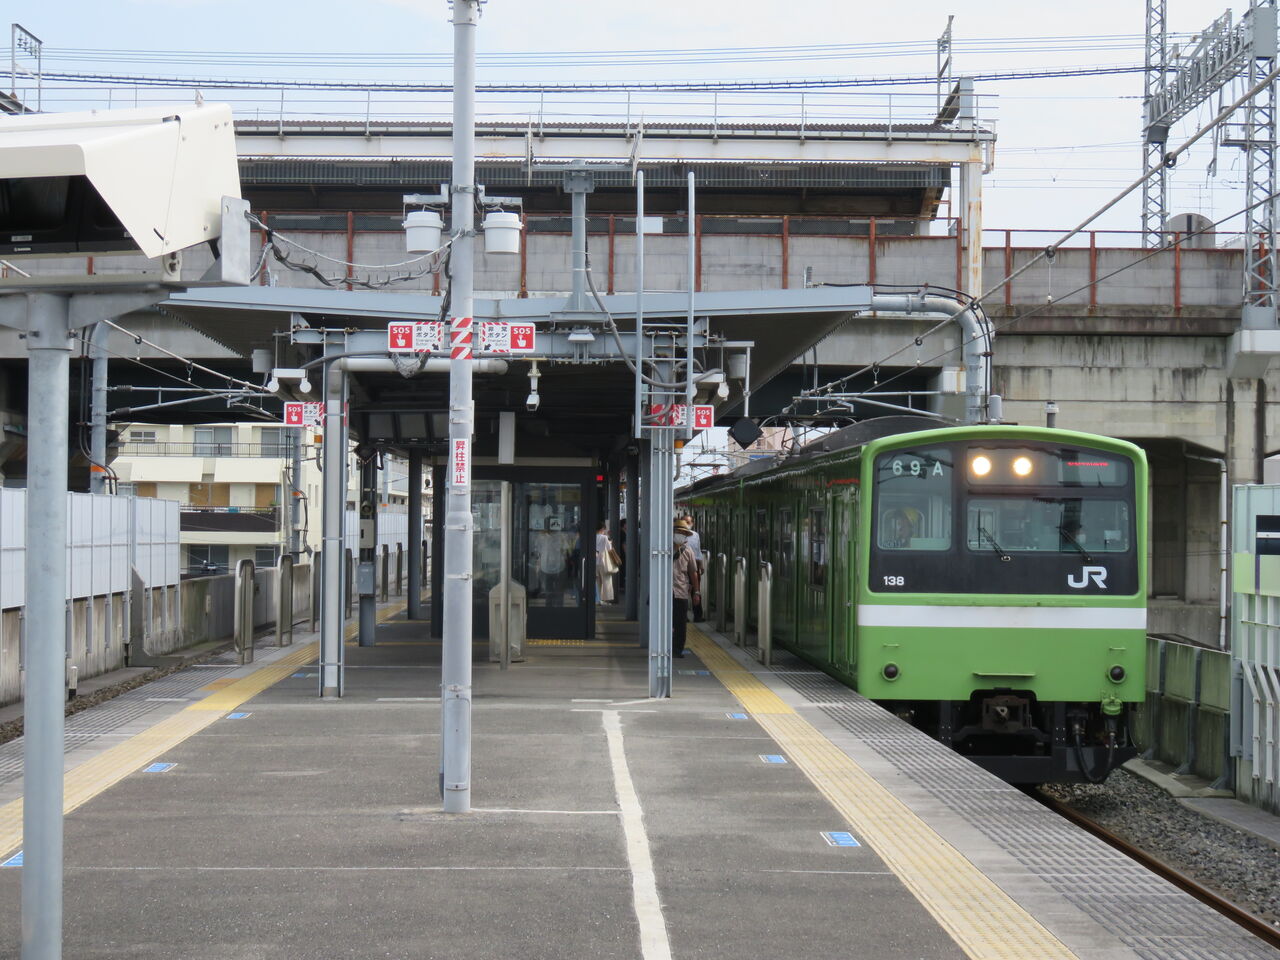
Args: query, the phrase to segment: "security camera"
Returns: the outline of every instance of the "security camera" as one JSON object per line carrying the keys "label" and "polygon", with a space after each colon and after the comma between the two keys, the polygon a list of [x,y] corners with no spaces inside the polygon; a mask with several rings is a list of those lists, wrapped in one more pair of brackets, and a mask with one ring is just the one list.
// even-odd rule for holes
{"label": "security camera", "polygon": [[540,395],[536,392],[531,392],[526,399],[526,409],[530,412],[536,412],[540,405]]}

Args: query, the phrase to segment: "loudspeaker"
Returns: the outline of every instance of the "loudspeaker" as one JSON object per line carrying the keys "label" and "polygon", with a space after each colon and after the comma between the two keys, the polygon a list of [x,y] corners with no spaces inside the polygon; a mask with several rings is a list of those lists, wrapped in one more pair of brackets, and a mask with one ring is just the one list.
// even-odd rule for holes
{"label": "loudspeaker", "polygon": [[762,436],[762,430],[751,418],[741,418],[729,428],[729,435],[743,448],[748,447]]}

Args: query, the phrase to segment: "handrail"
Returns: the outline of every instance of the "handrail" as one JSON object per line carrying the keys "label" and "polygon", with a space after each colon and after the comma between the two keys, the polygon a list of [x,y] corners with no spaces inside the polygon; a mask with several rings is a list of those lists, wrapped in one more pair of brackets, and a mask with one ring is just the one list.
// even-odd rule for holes
{"label": "handrail", "polygon": [[239,658],[240,664],[252,663],[254,659],[254,599],[256,591],[254,560],[243,559],[237,562],[234,587],[234,642]]}
{"label": "handrail", "polygon": [[293,557],[285,553],[279,559],[277,567],[276,645],[280,647],[291,645],[293,641],[294,591]]}
{"label": "handrail", "polygon": [[722,635],[725,631],[728,621],[727,604],[728,560],[726,554],[722,552],[716,555],[717,574],[715,579],[716,597],[715,611],[716,615],[716,628]]}
{"label": "handrail", "polygon": [[760,561],[760,573],[758,597],[757,638],[758,658],[763,666],[771,666],[772,640],[771,593],[773,573],[772,562]]}
{"label": "handrail", "polygon": [[747,618],[747,561],[745,557],[737,556],[735,560],[734,593],[734,618],[733,641],[737,646],[745,646],[746,640]]}

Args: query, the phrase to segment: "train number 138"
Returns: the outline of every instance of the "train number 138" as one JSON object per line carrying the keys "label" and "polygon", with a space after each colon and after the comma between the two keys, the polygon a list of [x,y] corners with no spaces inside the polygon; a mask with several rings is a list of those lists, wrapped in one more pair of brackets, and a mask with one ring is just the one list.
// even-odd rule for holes
{"label": "train number 138", "polygon": [[901,587],[905,585],[905,578],[902,576],[884,576],[883,581],[885,586],[892,586]]}

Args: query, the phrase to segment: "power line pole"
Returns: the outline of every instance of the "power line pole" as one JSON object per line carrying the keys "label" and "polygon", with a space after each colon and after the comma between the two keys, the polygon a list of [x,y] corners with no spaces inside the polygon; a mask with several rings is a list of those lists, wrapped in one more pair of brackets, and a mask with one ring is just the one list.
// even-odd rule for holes
{"label": "power line pole", "polygon": [[1147,0],[1146,11],[1144,93],[1143,170],[1159,167],[1159,173],[1145,181],[1142,188],[1142,217],[1143,247],[1153,248],[1161,246],[1163,227],[1167,212],[1167,177],[1163,163],[1169,128],[1168,124],[1151,124],[1150,105],[1154,95],[1164,87],[1167,65],[1167,0]]}
{"label": "power line pole", "polygon": [[448,477],[444,551],[442,689],[442,738],[441,791],[445,813],[465,813],[470,811],[471,747],[473,520],[471,510],[471,448],[474,418],[472,396],[472,344],[475,184],[475,67],[476,33],[482,0],[453,0],[454,52],[452,206],[452,248],[450,254],[451,343]]}

